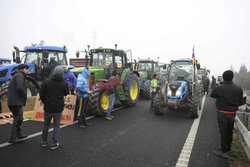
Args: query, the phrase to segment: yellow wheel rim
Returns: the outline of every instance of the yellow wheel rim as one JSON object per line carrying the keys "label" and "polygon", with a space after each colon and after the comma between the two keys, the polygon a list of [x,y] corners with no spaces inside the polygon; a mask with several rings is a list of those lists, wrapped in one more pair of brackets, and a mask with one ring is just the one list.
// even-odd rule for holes
{"label": "yellow wheel rim", "polygon": [[130,95],[132,100],[135,100],[137,98],[138,94],[138,85],[136,80],[133,80],[131,85],[130,88]]}
{"label": "yellow wheel rim", "polygon": [[109,105],[109,99],[107,91],[106,91],[102,93],[101,98],[101,107],[105,110],[107,110]]}

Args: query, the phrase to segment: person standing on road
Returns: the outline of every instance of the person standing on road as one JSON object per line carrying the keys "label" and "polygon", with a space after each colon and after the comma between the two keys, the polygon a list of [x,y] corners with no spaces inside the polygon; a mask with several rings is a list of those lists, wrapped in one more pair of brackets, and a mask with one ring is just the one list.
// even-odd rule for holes
{"label": "person standing on road", "polygon": [[11,128],[10,135],[9,143],[18,143],[22,141],[21,139],[27,137],[27,135],[21,133],[21,127],[23,120],[23,105],[24,107],[27,99],[27,89],[25,80],[26,76],[29,72],[29,66],[24,64],[20,64],[15,71],[11,74],[12,76],[8,89],[8,106],[13,115],[13,123]]}
{"label": "person standing on road", "polygon": [[212,78],[211,88],[214,89],[214,88],[216,84],[216,79],[213,75]]}
{"label": "person standing on road", "polygon": [[76,90],[78,91],[78,96],[80,99],[78,113],[78,124],[81,129],[83,129],[87,126],[90,126],[91,124],[92,123],[87,123],[86,120],[87,108],[87,104],[89,100],[89,94],[92,94],[92,91],[90,91],[88,81],[87,79],[89,75],[89,71],[87,67],[83,67],[82,74],[79,74],[77,80]]}
{"label": "person standing on road", "polygon": [[203,76],[202,79],[202,83],[204,87],[204,94],[208,94],[209,90],[209,80],[207,76]]}
{"label": "person standing on road", "polygon": [[160,89],[159,84],[159,75],[155,74],[153,76],[153,80],[151,81],[151,85],[150,89],[151,93],[151,99],[150,110],[153,110],[153,100],[157,92],[159,92]]}
{"label": "person standing on road", "polygon": [[243,101],[243,92],[242,88],[232,83],[233,75],[234,75],[232,71],[228,70],[223,73],[223,80],[224,80],[220,85],[216,86],[211,94],[211,97],[216,98],[216,105],[218,120],[218,124],[220,132],[221,140],[221,146],[220,151],[218,151],[214,152],[215,155],[220,156],[224,158],[228,158],[228,154],[231,150],[231,145],[233,136],[233,130],[236,113],[236,110],[237,112],[239,106],[242,105]]}
{"label": "person standing on road", "polygon": [[41,143],[43,147],[47,147],[48,143],[48,132],[51,121],[52,117],[53,119],[53,128],[54,126],[53,135],[51,149],[53,150],[58,148],[59,146],[58,138],[60,129],[60,122],[62,114],[62,112],[64,108],[64,98],[68,93],[68,85],[63,79],[64,70],[60,67],[59,67],[55,69],[53,76],[49,79],[43,82],[41,87],[40,94],[40,98],[44,105],[44,123],[42,135],[42,141]]}
{"label": "person standing on road", "polygon": [[62,67],[64,70],[64,81],[68,83],[68,88],[72,95],[73,93],[74,95],[74,90],[76,87],[77,82],[77,78],[75,77],[74,73],[67,68],[67,65],[63,65]]}
{"label": "person standing on road", "polygon": [[107,88],[109,99],[109,104],[108,109],[106,115],[105,119],[106,118],[107,120],[111,120],[115,117],[111,115],[111,112],[114,105],[116,92],[116,78],[118,78],[118,75],[116,71],[113,71],[109,79],[108,86],[108,90]]}

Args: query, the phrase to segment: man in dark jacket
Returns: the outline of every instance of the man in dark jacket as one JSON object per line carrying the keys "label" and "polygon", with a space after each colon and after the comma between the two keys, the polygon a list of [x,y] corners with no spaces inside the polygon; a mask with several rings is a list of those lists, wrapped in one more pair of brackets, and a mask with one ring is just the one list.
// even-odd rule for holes
{"label": "man in dark jacket", "polygon": [[211,94],[211,97],[216,98],[216,105],[218,117],[218,124],[220,132],[221,138],[221,147],[219,152],[215,152],[213,153],[224,158],[228,158],[228,153],[231,151],[232,135],[236,113],[236,110],[237,112],[239,106],[242,105],[243,101],[243,89],[232,83],[233,76],[233,72],[229,70],[223,73],[223,80],[224,80],[220,85],[216,86]]}
{"label": "man in dark jacket", "polygon": [[59,136],[60,126],[60,122],[62,114],[62,112],[64,108],[64,98],[68,93],[68,85],[63,79],[64,70],[60,67],[56,68],[54,74],[51,78],[51,79],[47,80],[42,84],[40,92],[40,98],[44,105],[44,123],[42,135],[42,145],[43,147],[47,147],[47,142],[49,126],[50,126],[51,120],[53,117],[53,126],[54,128],[53,133],[52,144],[51,149],[55,149],[59,147],[58,136]]}
{"label": "man in dark jacket", "polygon": [[28,137],[24,134],[21,134],[21,127],[23,120],[23,106],[25,105],[27,98],[27,89],[25,81],[26,75],[29,71],[29,66],[24,64],[20,64],[17,68],[11,75],[13,76],[10,81],[10,84],[8,90],[8,106],[11,111],[13,115],[13,123],[11,129],[9,142],[12,143],[17,143],[23,141],[20,139]]}
{"label": "man in dark jacket", "polygon": [[208,94],[209,90],[209,80],[207,76],[203,76],[202,79],[202,84],[204,88],[204,94],[208,93],[206,94]]}
{"label": "man in dark jacket", "polygon": [[212,78],[211,88],[214,89],[214,88],[216,84],[216,79],[213,75]]}

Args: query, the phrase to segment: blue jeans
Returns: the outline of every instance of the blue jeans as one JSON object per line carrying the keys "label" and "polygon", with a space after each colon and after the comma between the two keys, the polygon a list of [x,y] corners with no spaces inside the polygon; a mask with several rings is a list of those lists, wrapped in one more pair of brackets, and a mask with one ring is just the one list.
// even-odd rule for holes
{"label": "blue jeans", "polygon": [[107,112],[107,116],[110,116],[111,111],[113,107],[115,100],[115,93],[113,93],[109,95],[109,104]]}
{"label": "blue jeans", "polygon": [[60,122],[62,114],[62,112],[54,113],[50,113],[45,111],[44,114],[44,123],[42,135],[42,140],[43,142],[47,142],[48,138],[48,132],[52,117],[53,119],[53,125],[54,131],[53,129],[52,145],[57,143],[58,142],[58,138],[60,129]]}

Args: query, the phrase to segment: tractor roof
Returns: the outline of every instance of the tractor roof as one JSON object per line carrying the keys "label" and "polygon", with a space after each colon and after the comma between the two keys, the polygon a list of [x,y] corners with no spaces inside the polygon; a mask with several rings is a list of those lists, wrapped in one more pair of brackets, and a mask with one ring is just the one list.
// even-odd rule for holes
{"label": "tractor roof", "polygon": [[140,59],[139,62],[148,62],[146,63],[151,62],[153,62],[158,63],[150,59]]}
{"label": "tractor roof", "polygon": [[103,51],[108,52],[125,52],[122,50],[118,50],[110,48],[97,48],[89,50],[92,52],[105,52]]}
{"label": "tractor roof", "polygon": [[192,63],[193,62],[192,59],[190,59],[186,58],[188,59],[183,59],[175,60],[171,60],[171,64],[177,62],[191,62]]}
{"label": "tractor roof", "polygon": [[12,61],[10,59],[2,58],[0,58],[0,61]]}
{"label": "tractor roof", "polygon": [[67,48],[54,46],[26,46],[24,49],[28,51],[29,50],[47,50],[54,51],[67,52],[68,51]]}

